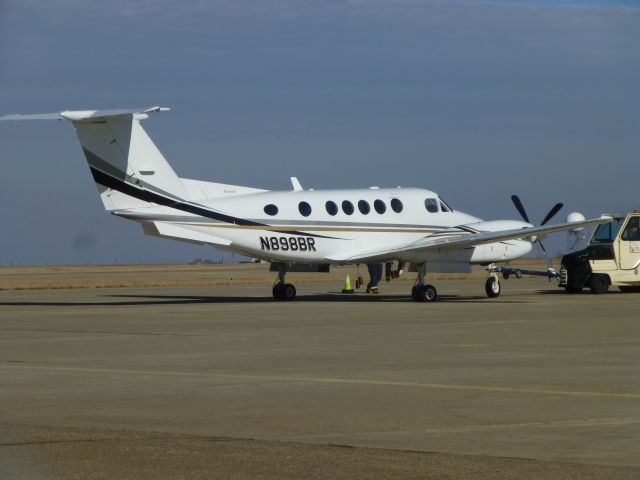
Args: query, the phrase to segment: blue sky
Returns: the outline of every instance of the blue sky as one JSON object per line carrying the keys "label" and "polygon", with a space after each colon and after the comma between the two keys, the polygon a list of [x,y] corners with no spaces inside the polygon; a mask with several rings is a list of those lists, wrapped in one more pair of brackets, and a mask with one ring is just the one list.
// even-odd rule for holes
{"label": "blue sky", "polygon": [[[349,1],[156,1],[124,2],[6,0],[0,4],[0,114],[59,111],[69,109],[167,105],[173,111],[154,116],[143,124],[180,176],[276,189],[290,189],[289,176],[297,175],[306,187],[422,186],[439,192],[456,208],[487,219],[518,218],[508,196],[519,193],[532,217],[540,219],[557,200],[567,205],[557,220],[575,209],[589,215],[640,208],[638,189],[638,113],[640,109],[640,2],[624,1]],[[147,237],[136,224],[112,217],[103,210],[70,124],[57,122],[0,123],[0,160],[5,170],[0,178],[0,264],[188,261],[196,257],[219,258],[212,249]]]}

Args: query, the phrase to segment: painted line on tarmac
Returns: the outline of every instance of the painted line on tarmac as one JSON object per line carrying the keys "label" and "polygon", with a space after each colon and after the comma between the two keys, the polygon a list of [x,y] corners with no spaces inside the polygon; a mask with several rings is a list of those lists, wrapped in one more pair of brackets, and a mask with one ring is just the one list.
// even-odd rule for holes
{"label": "painted line on tarmac", "polygon": [[233,374],[210,372],[164,371],[150,370],[76,367],[16,364],[0,365],[4,369],[18,369],[83,373],[169,376],[211,378],[246,380],[317,383],[374,386],[402,387],[431,389],[473,391],[493,393],[527,394],[561,396],[631,399],[640,399],[640,392],[608,392],[534,389],[496,386],[429,383],[379,380],[371,379],[356,379],[321,377],[285,376],[249,374]]}

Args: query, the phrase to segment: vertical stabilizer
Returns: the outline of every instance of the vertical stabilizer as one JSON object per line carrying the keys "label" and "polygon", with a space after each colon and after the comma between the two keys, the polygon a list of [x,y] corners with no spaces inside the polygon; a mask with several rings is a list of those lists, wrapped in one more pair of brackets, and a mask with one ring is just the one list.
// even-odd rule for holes
{"label": "vertical stabilizer", "polygon": [[186,191],[180,179],[142,127],[140,121],[148,116],[145,112],[121,115],[109,115],[76,119],[73,114],[78,112],[62,112],[61,117],[72,120],[79,140],[95,181],[98,185],[102,200],[107,210],[115,210],[141,207],[150,203],[145,192],[151,192],[167,198],[178,200],[186,198]]}

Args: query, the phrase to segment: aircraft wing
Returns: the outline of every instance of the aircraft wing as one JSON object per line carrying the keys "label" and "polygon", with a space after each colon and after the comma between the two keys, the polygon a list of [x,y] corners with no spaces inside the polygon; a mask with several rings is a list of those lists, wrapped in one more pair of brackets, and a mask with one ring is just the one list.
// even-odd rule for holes
{"label": "aircraft wing", "polygon": [[356,252],[350,252],[330,257],[329,260],[339,262],[350,263],[376,261],[398,254],[410,252],[414,253],[425,252],[436,249],[441,250],[456,250],[468,248],[483,244],[491,243],[513,239],[523,239],[535,236],[543,236],[551,233],[611,222],[613,218],[606,216],[575,222],[544,226],[507,230],[471,233],[460,228],[458,235],[454,235],[455,229],[446,229],[422,238],[417,241],[397,247]]}

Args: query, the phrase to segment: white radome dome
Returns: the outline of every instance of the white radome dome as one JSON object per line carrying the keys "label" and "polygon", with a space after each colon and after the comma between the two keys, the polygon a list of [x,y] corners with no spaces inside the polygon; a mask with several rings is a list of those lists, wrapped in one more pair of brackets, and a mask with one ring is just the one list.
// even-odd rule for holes
{"label": "white radome dome", "polygon": [[[566,221],[569,223],[580,222],[585,220],[585,219],[584,215],[578,212],[571,212],[567,217]],[[574,229],[574,231],[579,231],[583,230],[584,227],[581,227]]]}

